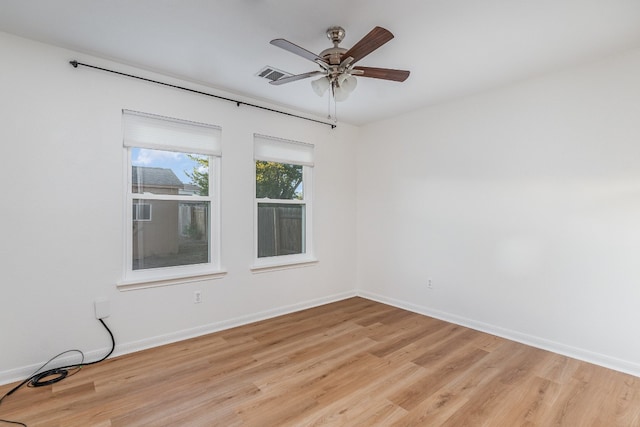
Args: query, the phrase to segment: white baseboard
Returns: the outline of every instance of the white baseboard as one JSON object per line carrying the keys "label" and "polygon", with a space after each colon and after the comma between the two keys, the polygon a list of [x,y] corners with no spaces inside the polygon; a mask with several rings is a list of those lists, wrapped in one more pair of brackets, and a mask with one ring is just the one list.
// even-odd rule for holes
{"label": "white baseboard", "polygon": [[[224,330],[326,304],[357,296],[456,324],[535,347],[636,376],[640,378],[640,365],[632,362],[593,352],[588,350],[570,346],[494,325],[489,324],[453,314],[440,311],[363,290],[356,290],[333,295],[238,317],[171,333],[126,343],[117,343],[116,348],[111,357],[127,354]],[[6,384],[22,380],[30,375],[45,362],[40,363],[0,372],[0,385]],[[104,348],[85,353],[85,361],[98,360],[110,349]],[[78,362],[77,356],[73,355],[63,358],[56,359],[55,367]]]}
{"label": "white baseboard", "polygon": [[123,344],[117,346],[114,355],[119,355],[131,353],[200,336],[233,328],[251,323],[276,317],[334,302],[356,296],[355,290],[342,293],[281,307],[247,315],[237,317],[172,333]]}
{"label": "white baseboard", "polygon": [[[208,334],[291,313],[357,296],[355,291],[350,291],[305,301],[260,312],[242,316],[171,333],[126,343],[116,343],[116,348],[111,357],[127,354]],[[0,385],[11,383],[23,380],[34,373],[45,361],[39,363],[0,372]],[[80,362],[77,355],[60,358],[47,367],[52,368]],[[109,348],[85,352],[85,361],[98,360],[108,352]]]}
{"label": "white baseboard", "polygon": [[640,377],[640,364],[624,360],[583,349],[548,340],[543,338],[522,333],[517,331],[486,323],[449,313],[436,310],[393,298],[362,290],[355,291],[358,296],[431,317],[449,322],[494,335],[524,344],[611,369],[632,375]]}

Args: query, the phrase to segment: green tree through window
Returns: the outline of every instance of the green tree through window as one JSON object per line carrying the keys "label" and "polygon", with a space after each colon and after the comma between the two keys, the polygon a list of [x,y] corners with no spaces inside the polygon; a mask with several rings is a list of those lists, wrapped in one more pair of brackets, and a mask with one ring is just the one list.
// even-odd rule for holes
{"label": "green tree through window", "polygon": [[[303,178],[302,166],[275,162],[256,161],[256,198],[282,199],[287,200],[302,199],[302,192],[301,185]],[[204,157],[195,155],[189,155],[189,158],[198,163],[191,171],[185,171],[185,174],[190,178],[192,183],[200,188],[201,195],[207,195],[209,190],[208,187],[208,157]]]}
{"label": "green tree through window", "polygon": [[196,185],[200,190],[200,195],[209,195],[209,157],[197,155],[189,154],[187,156],[192,160],[198,163],[193,167],[192,171],[185,171],[185,173],[191,180],[192,184]]}
{"label": "green tree through window", "polygon": [[298,165],[280,163],[263,161],[256,161],[256,198],[285,199],[283,200],[302,199],[302,193],[301,184],[303,179],[302,166]]}

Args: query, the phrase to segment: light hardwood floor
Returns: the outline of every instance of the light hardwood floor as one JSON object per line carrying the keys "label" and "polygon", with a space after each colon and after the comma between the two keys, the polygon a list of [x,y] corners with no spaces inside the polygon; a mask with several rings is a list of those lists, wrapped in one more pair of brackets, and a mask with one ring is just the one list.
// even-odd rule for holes
{"label": "light hardwood floor", "polygon": [[[21,389],[0,404],[0,418],[22,421],[31,426],[311,426],[316,425],[353,426],[640,426],[640,379],[600,367],[361,298],[355,298],[157,348],[107,360],[49,387]],[[2,386],[0,396],[12,387]]]}

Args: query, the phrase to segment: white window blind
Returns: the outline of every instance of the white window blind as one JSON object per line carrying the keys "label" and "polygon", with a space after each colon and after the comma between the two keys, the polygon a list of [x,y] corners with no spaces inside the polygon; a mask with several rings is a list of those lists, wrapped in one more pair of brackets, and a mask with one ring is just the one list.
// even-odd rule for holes
{"label": "white window blind", "polygon": [[310,166],[314,166],[314,145],[300,142],[270,137],[258,134],[254,134],[254,154],[255,160]]}
{"label": "white window blind", "polygon": [[123,142],[125,147],[151,148],[169,151],[177,151],[191,153],[199,153],[217,156],[221,156],[221,128],[217,126],[154,115],[127,110],[123,110],[123,117],[124,129]]}

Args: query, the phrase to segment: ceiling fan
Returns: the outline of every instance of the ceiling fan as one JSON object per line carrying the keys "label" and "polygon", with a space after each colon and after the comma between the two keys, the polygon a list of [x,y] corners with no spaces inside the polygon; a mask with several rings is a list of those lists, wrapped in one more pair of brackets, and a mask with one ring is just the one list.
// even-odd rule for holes
{"label": "ceiling fan", "polygon": [[320,70],[280,78],[269,83],[276,85],[281,85],[319,75],[324,76],[311,82],[314,92],[320,96],[330,89],[335,101],[344,101],[355,88],[357,84],[356,76],[403,82],[408,78],[410,72],[405,70],[356,66],[354,64],[395,37],[390,31],[377,26],[348,50],[338,46],[345,36],[345,30],[341,27],[335,26],[329,28],[326,33],[328,38],[332,41],[333,47],[324,50],[318,55],[313,53],[282,38],[271,40],[271,44],[316,63],[320,66]]}

